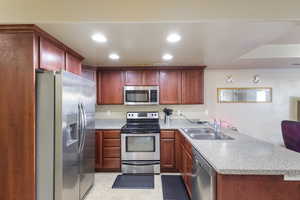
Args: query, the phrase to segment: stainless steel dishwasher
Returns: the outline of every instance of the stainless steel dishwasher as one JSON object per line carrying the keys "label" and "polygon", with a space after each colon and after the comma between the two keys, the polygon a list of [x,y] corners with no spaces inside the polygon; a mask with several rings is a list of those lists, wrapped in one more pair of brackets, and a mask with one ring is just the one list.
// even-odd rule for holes
{"label": "stainless steel dishwasher", "polygon": [[216,173],[212,166],[206,161],[198,151],[193,148],[193,154],[194,158],[193,162],[193,166],[192,187],[192,200],[215,200],[216,198]]}

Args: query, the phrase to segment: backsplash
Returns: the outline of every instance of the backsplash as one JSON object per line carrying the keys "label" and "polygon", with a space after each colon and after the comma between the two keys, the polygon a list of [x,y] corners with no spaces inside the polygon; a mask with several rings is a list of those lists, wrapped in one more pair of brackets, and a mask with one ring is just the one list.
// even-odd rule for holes
{"label": "backsplash", "polygon": [[96,118],[99,119],[125,119],[126,117],[126,113],[130,111],[159,111],[160,113],[160,118],[163,119],[164,115],[163,111],[162,110],[167,107],[173,109],[173,113],[172,118],[175,119],[181,118],[180,113],[184,114],[186,116],[191,119],[197,119],[206,120],[209,118],[209,114],[207,110],[205,105],[167,105],[145,106],[135,106],[115,105],[98,105],[96,108]]}

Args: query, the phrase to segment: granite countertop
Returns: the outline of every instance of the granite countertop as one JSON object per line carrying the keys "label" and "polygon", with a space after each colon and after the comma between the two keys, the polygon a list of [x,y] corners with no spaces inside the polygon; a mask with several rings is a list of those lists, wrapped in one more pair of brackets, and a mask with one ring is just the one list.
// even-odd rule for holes
{"label": "granite countertop", "polygon": [[[259,140],[238,132],[226,129],[222,130],[224,134],[228,135],[234,138],[234,140],[198,140],[192,139],[184,132],[184,128],[202,128],[206,126],[197,124],[193,124],[185,120],[174,120],[167,126],[161,121],[160,125],[162,129],[178,129],[201,155],[205,158],[216,171],[221,174],[240,174],[263,175],[285,175],[285,179],[291,179],[300,180],[300,153],[290,151],[283,147]],[[120,129],[126,122],[125,120],[96,120],[96,129]]]}
{"label": "granite countertop", "polygon": [[[125,126],[126,120],[124,119],[96,119],[95,126],[96,129],[121,129],[124,124]],[[202,127],[198,124],[193,124],[185,120],[179,120],[173,119],[169,125],[164,124],[163,120],[160,120],[160,128],[163,129],[172,129],[189,128],[193,128]]]}
{"label": "granite countertop", "polygon": [[124,124],[125,126],[126,120],[124,119],[125,120],[119,119],[96,119],[95,122],[95,128],[98,129],[103,129],[101,130],[108,129],[121,129]]}

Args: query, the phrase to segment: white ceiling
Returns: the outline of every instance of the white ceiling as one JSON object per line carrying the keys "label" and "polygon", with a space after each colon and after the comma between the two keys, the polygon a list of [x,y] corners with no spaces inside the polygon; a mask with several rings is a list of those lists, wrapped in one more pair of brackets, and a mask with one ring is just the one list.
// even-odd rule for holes
{"label": "white ceiling", "polygon": [[[52,23],[36,24],[81,54],[85,57],[84,63],[96,66],[126,66],[149,65],[184,65],[188,66],[197,65],[205,65],[209,68],[249,68],[272,67],[300,67],[292,64],[295,63],[300,63],[300,24],[292,21],[268,22],[243,22],[239,21],[233,22],[216,21],[212,22],[190,23]],[[174,32],[179,33],[182,37],[181,41],[174,44],[167,43],[166,38],[168,34]],[[91,40],[91,35],[98,32],[103,33],[108,39],[107,43],[97,43]],[[165,62],[160,57],[165,53],[171,53],[174,57],[172,61]],[[119,61],[113,61],[108,58],[109,53],[117,53],[121,56]]]}

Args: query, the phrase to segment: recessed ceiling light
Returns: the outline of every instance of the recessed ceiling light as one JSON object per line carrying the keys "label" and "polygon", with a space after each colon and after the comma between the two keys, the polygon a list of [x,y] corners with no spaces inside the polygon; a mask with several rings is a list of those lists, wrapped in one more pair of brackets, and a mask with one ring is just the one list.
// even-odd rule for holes
{"label": "recessed ceiling light", "polygon": [[165,54],[162,56],[163,60],[169,60],[173,59],[173,56],[170,54]]}
{"label": "recessed ceiling light", "polygon": [[167,40],[167,41],[171,43],[175,43],[181,40],[181,36],[179,34],[175,33],[168,35]]}
{"label": "recessed ceiling light", "polygon": [[117,60],[121,57],[117,54],[113,53],[112,52],[109,56],[110,59],[115,60]]}
{"label": "recessed ceiling light", "polygon": [[93,40],[100,43],[104,43],[107,42],[107,39],[103,34],[99,33],[95,33],[97,34],[93,34],[92,37]]}

